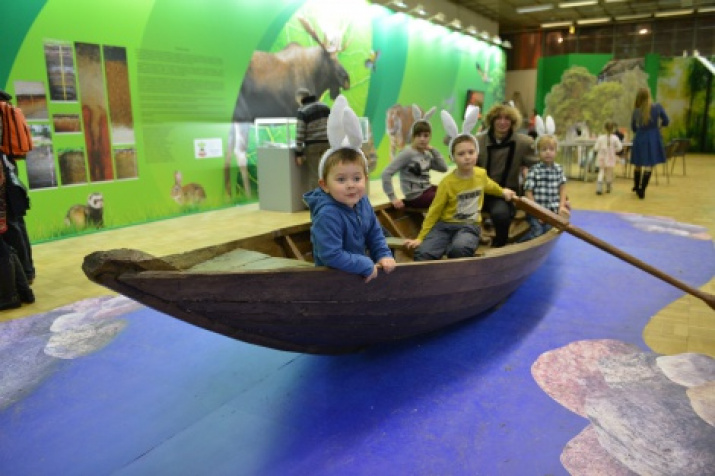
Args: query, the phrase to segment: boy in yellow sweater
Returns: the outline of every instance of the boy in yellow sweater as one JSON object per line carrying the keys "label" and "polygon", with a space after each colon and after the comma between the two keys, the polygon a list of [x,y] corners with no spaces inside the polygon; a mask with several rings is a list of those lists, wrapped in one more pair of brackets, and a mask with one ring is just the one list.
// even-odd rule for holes
{"label": "boy in yellow sweater", "polygon": [[462,134],[457,134],[456,124],[448,112],[442,110],[442,117],[444,128],[452,139],[449,145],[450,156],[457,166],[455,170],[440,182],[435,198],[429,209],[418,237],[413,240],[406,240],[405,245],[409,248],[416,248],[414,260],[420,261],[441,259],[445,255],[449,258],[460,258],[473,256],[479,244],[481,211],[485,193],[500,196],[509,201],[515,196],[515,192],[507,188],[503,188],[488,177],[484,169],[476,166],[478,151],[477,139],[469,132],[477,122],[479,109],[470,112],[464,123]]}

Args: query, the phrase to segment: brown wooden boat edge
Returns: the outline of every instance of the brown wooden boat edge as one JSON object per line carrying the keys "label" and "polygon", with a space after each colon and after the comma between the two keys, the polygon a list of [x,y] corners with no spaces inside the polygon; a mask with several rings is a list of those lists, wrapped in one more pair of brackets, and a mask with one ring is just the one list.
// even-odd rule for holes
{"label": "brown wooden boat edge", "polygon": [[[310,224],[306,223],[232,241],[159,258],[137,250],[125,249],[94,252],[86,256],[82,269],[90,280],[131,298],[163,313],[210,331],[250,343],[281,350],[318,354],[334,354],[349,353],[376,343],[394,340],[389,336],[378,336],[369,342],[347,345],[343,343],[331,344],[323,337],[320,343],[295,342],[294,336],[281,335],[279,331],[274,335],[242,329],[240,319],[230,324],[209,318],[190,308],[191,303],[179,305],[174,297],[177,293],[161,298],[146,291],[146,284],[164,282],[169,286],[188,275],[184,270],[205,259],[239,247],[252,247],[269,243],[274,252],[290,256],[297,244],[286,241],[285,237],[297,236],[309,234]],[[230,278],[240,278],[244,282],[258,281],[262,283],[268,278],[291,276],[297,282],[306,281],[324,281],[330,283],[338,283],[348,289],[352,286],[360,286],[359,291],[364,289],[358,277],[326,268],[309,267],[284,270],[256,270],[237,273]],[[477,257],[431,262],[397,264],[398,268],[411,267],[415,269],[448,269],[452,263],[461,261],[478,262],[488,270],[503,257],[512,260],[517,256],[532,256],[531,248],[539,248],[552,241],[559,235],[555,232],[525,243],[512,245],[499,249],[491,249]],[[503,276],[508,281],[502,284],[508,291],[504,298],[514,291],[527,276],[518,276],[510,282],[514,276]],[[191,272],[190,279],[201,279],[197,276],[220,278],[222,273],[201,273]],[[429,323],[427,333],[445,326],[438,321]],[[473,315],[480,314],[497,304],[496,302],[474,311]],[[543,261],[554,243],[539,258]],[[408,329],[400,338],[411,335]],[[466,320],[469,316],[461,316],[457,321]],[[268,319],[269,327],[276,324]],[[386,279],[376,280],[384,284]],[[283,287],[291,287],[288,282]],[[291,330],[280,330],[285,333]]]}

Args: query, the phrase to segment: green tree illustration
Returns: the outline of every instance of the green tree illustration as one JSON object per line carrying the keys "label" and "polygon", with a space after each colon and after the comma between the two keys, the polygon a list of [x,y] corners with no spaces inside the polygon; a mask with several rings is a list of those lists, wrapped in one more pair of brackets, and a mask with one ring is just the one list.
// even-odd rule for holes
{"label": "green tree illustration", "polygon": [[591,88],[584,96],[582,102],[583,120],[588,124],[591,131],[597,135],[604,132],[604,126],[607,121],[613,121],[616,115],[616,110],[619,105],[623,101],[624,91],[623,85],[619,82],[606,81],[598,84]]}
{"label": "green tree illustration", "polygon": [[578,122],[585,120],[583,99],[586,95],[596,84],[597,78],[593,75],[584,67],[572,67],[564,72],[560,83],[552,87],[551,91],[545,96],[545,104],[546,106],[544,114],[552,116],[556,124],[556,134],[563,134],[572,125]]}

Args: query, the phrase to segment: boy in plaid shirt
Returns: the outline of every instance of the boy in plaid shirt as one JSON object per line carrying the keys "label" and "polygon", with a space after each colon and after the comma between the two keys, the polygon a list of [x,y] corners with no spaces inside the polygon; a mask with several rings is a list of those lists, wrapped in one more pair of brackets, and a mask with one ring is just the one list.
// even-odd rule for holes
{"label": "boy in plaid shirt", "polygon": [[[567,198],[565,187],[566,179],[561,165],[554,162],[557,149],[557,139],[552,135],[539,136],[536,145],[536,149],[541,161],[530,168],[527,174],[524,186],[524,194],[529,199],[557,214],[569,214],[566,202]],[[518,241],[523,242],[537,237],[547,232],[552,226],[532,216],[528,216],[527,220],[530,225],[530,231]]]}

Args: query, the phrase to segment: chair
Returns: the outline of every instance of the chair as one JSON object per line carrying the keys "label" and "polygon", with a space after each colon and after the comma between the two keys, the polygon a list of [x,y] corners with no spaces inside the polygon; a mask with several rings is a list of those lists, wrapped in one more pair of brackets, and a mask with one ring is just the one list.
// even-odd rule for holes
{"label": "chair", "polygon": [[[667,182],[669,185],[669,180],[670,174],[668,166],[668,162],[673,160],[678,148],[678,140],[674,139],[669,142],[665,147],[665,153],[666,161],[663,165],[663,170],[666,177]],[[655,176],[657,186],[658,182],[657,165],[653,169]]]}
{"label": "chair", "polygon": [[675,167],[675,163],[678,157],[680,157],[682,162],[683,175],[686,175],[686,171],[685,156],[690,146],[690,141],[687,137],[682,139],[675,139],[676,147],[674,151],[673,150],[671,169],[671,175],[673,172]]}
{"label": "chair", "polygon": [[624,143],[622,151],[619,154],[619,161],[622,165],[623,173],[623,178],[631,178],[630,170],[631,166],[630,159],[630,155],[632,144],[630,143]]}

